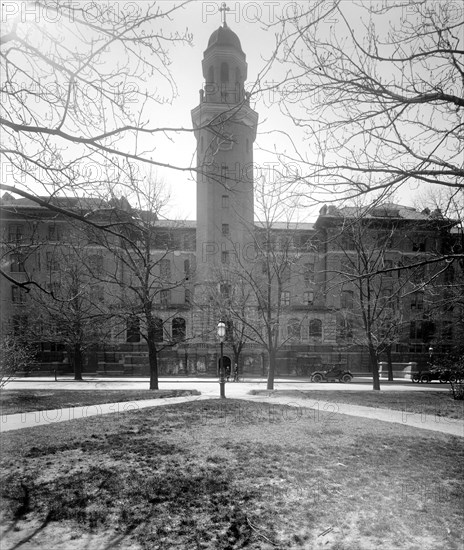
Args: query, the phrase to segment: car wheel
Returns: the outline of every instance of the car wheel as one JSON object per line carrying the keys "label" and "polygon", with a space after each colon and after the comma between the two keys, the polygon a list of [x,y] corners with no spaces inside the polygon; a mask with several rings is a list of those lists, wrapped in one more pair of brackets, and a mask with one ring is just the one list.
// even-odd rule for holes
{"label": "car wheel", "polygon": [[321,374],[315,374],[312,379],[313,382],[319,383],[323,381],[323,378]]}
{"label": "car wheel", "polygon": [[342,378],[342,381],[345,383],[350,383],[352,380],[352,376],[348,374],[344,374]]}
{"label": "car wheel", "polygon": [[413,383],[419,383],[420,379],[419,375],[417,374],[413,374],[411,379]]}
{"label": "car wheel", "polygon": [[439,382],[442,384],[447,383],[449,381],[449,377],[445,374],[441,374],[439,378]]}
{"label": "car wheel", "polygon": [[453,374],[449,376],[449,382],[452,383],[456,383],[457,381],[457,376]]}
{"label": "car wheel", "polygon": [[430,382],[430,378],[429,375],[421,375],[420,380],[421,383],[428,383]]}

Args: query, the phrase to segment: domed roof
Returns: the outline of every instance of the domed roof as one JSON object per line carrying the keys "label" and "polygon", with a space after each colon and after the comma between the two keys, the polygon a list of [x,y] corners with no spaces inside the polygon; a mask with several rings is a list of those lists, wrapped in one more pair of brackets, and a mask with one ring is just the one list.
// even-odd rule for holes
{"label": "domed roof", "polygon": [[243,54],[240,41],[237,35],[225,24],[214,31],[209,39],[207,49],[215,45],[220,46],[226,46],[233,47]]}

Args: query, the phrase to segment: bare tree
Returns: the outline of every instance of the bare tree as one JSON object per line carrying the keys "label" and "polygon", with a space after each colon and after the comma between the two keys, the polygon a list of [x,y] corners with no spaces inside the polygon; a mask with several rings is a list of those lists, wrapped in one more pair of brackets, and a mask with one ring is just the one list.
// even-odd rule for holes
{"label": "bare tree", "polygon": [[[151,175],[142,182],[134,182],[132,195],[129,197],[134,206],[130,205],[127,199],[115,200],[113,204],[120,205],[107,211],[107,222],[114,226],[122,236],[117,237],[106,232],[91,229],[95,240],[108,251],[115,261],[113,271],[107,270],[101,278],[111,295],[112,315],[120,321],[121,330],[128,331],[128,341],[138,341],[141,336],[147,342],[150,373],[150,389],[158,389],[158,362],[159,352],[166,348],[179,344],[187,339],[186,322],[182,315],[190,307],[185,298],[189,291],[188,282],[191,276],[190,270],[186,268],[185,258],[173,254],[174,250],[179,248],[174,240],[176,229],[182,222],[175,223],[163,219],[162,212],[169,199],[161,182]],[[166,330],[169,323],[172,327],[172,331]],[[173,295],[177,295],[177,299],[172,299]]]}
{"label": "bare tree", "polygon": [[[326,232],[328,244],[337,251],[328,270],[329,292],[340,297],[333,300],[338,316],[338,338],[347,345],[360,345],[368,351],[374,391],[380,389],[379,371],[378,367],[381,354],[386,353],[389,360],[389,378],[392,379],[391,346],[401,342],[407,326],[411,327],[412,339],[427,343],[431,341],[435,328],[431,315],[431,309],[424,299],[424,289],[438,278],[445,264],[441,255],[443,242],[435,237],[441,226],[449,227],[447,221],[440,216],[438,220],[430,219],[427,213],[420,215],[413,209],[408,209],[389,203],[374,203],[367,206],[346,207],[339,210],[331,206],[326,212]],[[425,247],[428,239],[429,250]],[[430,269],[424,269],[431,263]]]}
{"label": "bare tree", "polygon": [[75,380],[82,380],[82,372],[88,350],[104,341],[111,334],[110,316],[104,288],[95,278],[104,267],[103,257],[99,252],[83,246],[81,241],[83,234],[81,229],[75,233],[75,241],[57,245],[47,250],[47,278],[44,284],[45,292],[35,286],[30,294],[28,324],[30,337],[37,341],[46,341],[61,344],[66,348],[69,361],[73,368]]}
{"label": "bare tree", "polygon": [[[154,2],[114,3],[79,3],[38,0],[29,4],[9,4],[2,13],[4,26],[0,41],[1,53],[0,121],[2,132],[1,158],[2,166],[1,189],[32,200],[61,214],[78,215],[53,201],[54,197],[96,195],[96,189],[127,180],[130,164],[139,161],[158,166],[171,167],[155,153],[162,140],[183,129],[157,126],[149,119],[155,109],[170,104],[177,94],[176,84],[170,70],[169,48],[191,44],[192,37],[187,31],[182,33],[163,31],[164,26],[188,3],[168,4]],[[189,170],[188,166],[175,166],[179,170]]]}
{"label": "bare tree", "polygon": [[16,376],[25,372],[29,372],[33,368],[35,361],[35,351],[31,345],[23,341],[13,334],[5,334],[0,343],[0,389],[3,389],[5,385],[12,381]]}
{"label": "bare tree", "polygon": [[434,184],[453,189],[462,189],[464,172],[462,165],[463,148],[464,60],[462,7],[454,2],[436,2],[432,0],[414,0],[407,2],[326,2],[322,0],[299,6],[298,15],[280,20],[276,25],[280,28],[274,61],[281,64],[286,76],[269,85],[278,100],[281,109],[304,134],[307,147],[301,148],[294,135],[283,136],[280,157],[283,164],[296,163],[301,167],[300,179],[311,188],[313,198],[318,196],[327,202],[383,191],[391,192],[406,184],[415,185]]}
{"label": "bare tree", "polygon": [[295,236],[299,228],[298,223],[290,221],[297,207],[292,197],[292,186],[283,181],[271,183],[262,178],[255,185],[255,200],[259,220],[249,235],[251,246],[245,247],[247,255],[236,254],[233,262],[227,268],[233,280],[237,279],[241,280],[240,300],[230,300],[228,304],[231,318],[243,329],[248,340],[264,347],[268,356],[267,389],[273,389],[277,363],[277,355],[284,345],[299,341],[299,336],[306,313],[290,320],[290,298],[296,291],[301,275],[302,259],[295,245]]}

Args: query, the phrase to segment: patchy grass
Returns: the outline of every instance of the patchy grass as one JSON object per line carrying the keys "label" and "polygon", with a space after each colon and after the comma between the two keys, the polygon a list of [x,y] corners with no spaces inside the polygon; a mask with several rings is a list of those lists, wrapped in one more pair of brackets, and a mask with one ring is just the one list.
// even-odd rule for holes
{"label": "patchy grass", "polygon": [[451,393],[435,391],[410,391],[392,391],[384,392],[370,391],[341,391],[309,390],[305,391],[295,390],[250,390],[250,395],[269,395],[295,397],[308,399],[318,402],[340,403],[372,407],[390,409],[431,416],[440,416],[464,420],[464,401],[454,400]]}
{"label": "patchy grass", "polygon": [[8,432],[2,435],[1,481],[3,540],[2,550],[14,548],[68,550],[111,548],[130,550],[201,549],[358,550],[378,548],[404,550],[460,549],[464,542],[461,521],[464,472],[461,440],[452,436],[364,419],[269,404],[261,404],[232,400],[212,400],[139,410]]}
{"label": "patchy grass", "polygon": [[49,410],[72,407],[132,401],[193,395],[201,395],[197,390],[55,390],[0,390],[0,413],[3,415],[42,410]]}

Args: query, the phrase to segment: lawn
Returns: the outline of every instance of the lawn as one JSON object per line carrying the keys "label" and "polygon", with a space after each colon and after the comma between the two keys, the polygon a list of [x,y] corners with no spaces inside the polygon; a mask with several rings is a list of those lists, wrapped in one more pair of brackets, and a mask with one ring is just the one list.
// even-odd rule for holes
{"label": "lawn", "polygon": [[2,550],[52,548],[56,550],[110,549],[129,550],[201,549],[362,550],[382,548],[386,550],[462,549],[461,515],[464,478],[461,439],[439,433],[365,419],[269,404],[260,404],[229,399],[184,403],[13,431],[2,435],[1,477],[3,541]]}
{"label": "lawn", "polygon": [[440,416],[464,420],[464,401],[453,399],[451,392],[429,391],[378,391],[340,391],[310,390],[306,391],[294,390],[250,390],[251,395],[272,395],[304,398],[316,402],[340,403],[365,406],[398,410],[409,413],[422,414],[428,416]]}
{"label": "lawn", "polygon": [[201,394],[196,390],[92,390],[4,390],[0,391],[0,413],[4,415],[41,410],[51,410],[55,409],[109,403],[125,402],[150,399],[166,398]]}

